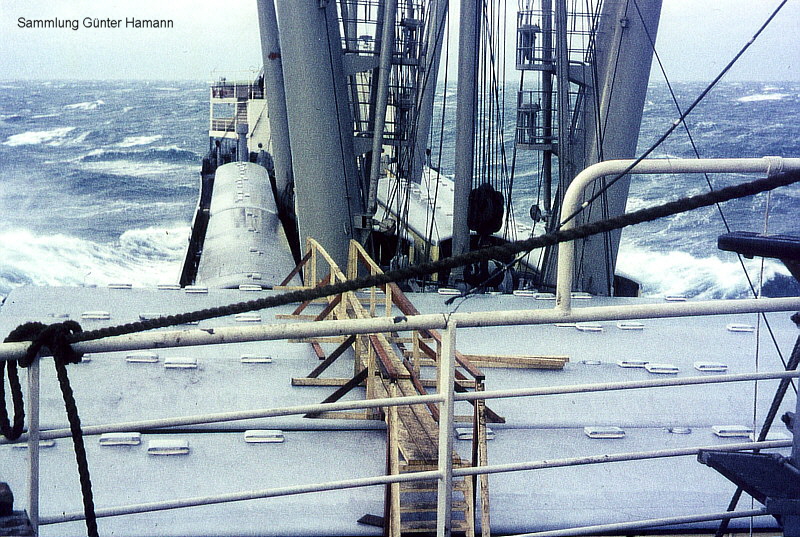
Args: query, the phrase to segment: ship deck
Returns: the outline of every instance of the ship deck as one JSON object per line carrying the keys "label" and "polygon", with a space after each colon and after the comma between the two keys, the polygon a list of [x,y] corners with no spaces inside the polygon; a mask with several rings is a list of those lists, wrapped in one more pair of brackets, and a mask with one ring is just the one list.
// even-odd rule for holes
{"label": "ship deck", "polygon": [[[85,439],[97,508],[380,475],[386,472],[385,423],[379,420],[312,419],[297,415],[194,426],[176,430],[143,433],[141,446],[102,447],[94,435]],[[500,399],[486,402],[506,423],[489,423],[488,460],[490,465],[700,446],[720,446],[749,440],[741,437],[720,438],[711,427],[737,424],[752,428],[761,422],[779,381],[778,380]],[[484,368],[486,390],[641,380],[665,377],[640,368],[620,367],[619,360],[671,363],[679,369],[668,377],[779,371],[784,368],[756,313],[688,318],[641,319],[642,329],[621,329],[612,320],[586,331],[551,324],[458,329],[457,350],[470,355],[557,355],[570,357],[562,369]],[[127,362],[128,352],[92,354],[89,361],[69,367],[83,425],[319,403],[336,390],[332,386],[294,386],[291,379],[307,376],[321,361],[310,344],[283,340],[157,350],[158,363]],[[736,487],[692,456],[492,474],[489,478],[492,532],[506,534],[725,510]],[[374,486],[203,506],[98,519],[101,535],[381,535],[382,529],[357,522],[364,514],[383,515],[384,487]],[[140,320],[140,316],[163,315],[253,299],[253,292],[211,289],[206,295],[181,290],[23,287],[12,291],[0,310],[0,330],[6,333],[24,321],[80,320],[84,311],[109,311],[108,320],[81,320],[85,329]],[[79,488],[70,439],[56,439],[51,447],[41,448],[41,517],[82,510]],[[25,508],[27,450],[0,444],[0,480],[9,483],[17,499],[16,509]],[[551,301],[511,295],[477,295],[458,305],[458,312],[553,308]],[[45,361],[42,370],[42,429],[67,426],[53,368]],[[783,356],[788,359],[798,331],[787,312],[766,313]],[[164,438],[188,440],[190,453],[180,456],[148,456],[147,442]],[[407,294],[420,313],[447,313],[456,309],[439,294]],[[661,298],[622,299],[594,298],[573,301],[573,307],[664,302]],[[245,429],[281,429],[283,443],[245,443]],[[348,351],[320,376],[343,379],[353,375],[352,351]],[[41,535],[79,535],[85,532],[82,521],[41,526]],[[605,439],[589,438],[585,427],[614,426],[625,429],[623,438]],[[261,324],[284,323],[295,305],[260,311]],[[196,357],[197,368],[165,368],[169,357]],[[726,364],[726,373],[699,373],[694,366],[699,361]],[[232,316],[203,322],[188,329],[240,325]],[[472,443],[456,439],[455,450],[467,457]],[[242,363],[245,354],[271,358],[271,362]],[[714,528],[715,521],[675,529],[681,531]],[[357,387],[342,400],[364,399],[365,389]],[[755,527],[776,528],[771,517],[759,517]],[[780,422],[773,427],[777,438],[792,438]],[[731,323],[759,328],[753,331],[731,331]],[[469,414],[468,403],[458,402],[455,415]],[[433,378],[436,368],[423,367],[421,377]],[[336,343],[319,343],[327,354],[337,347]],[[749,519],[732,521],[732,527],[748,527]],[[791,390],[783,409],[795,409]],[[323,306],[311,304],[306,313],[319,313]],[[749,498],[740,502],[742,510],[752,508]],[[260,291],[258,297],[278,291]]]}

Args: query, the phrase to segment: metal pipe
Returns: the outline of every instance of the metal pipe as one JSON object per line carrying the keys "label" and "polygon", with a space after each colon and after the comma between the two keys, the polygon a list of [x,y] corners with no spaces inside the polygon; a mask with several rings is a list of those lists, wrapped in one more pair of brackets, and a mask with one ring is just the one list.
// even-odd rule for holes
{"label": "metal pipe", "polygon": [[780,371],[767,373],[725,374],[706,376],[685,377],[666,379],[569,385],[528,388],[462,393],[456,395],[456,400],[463,401],[503,398],[588,393],[634,389],[682,386],[694,385],[749,381],[771,379],[796,378],[800,377],[800,371]]}
{"label": "metal pipe", "polygon": [[39,422],[40,400],[40,362],[37,356],[28,368],[29,415],[28,420],[28,463],[29,467],[28,482],[28,514],[34,535],[38,535],[39,519],[39,504],[40,450],[39,442],[40,438]]}
{"label": "metal pipe", "polygon": [[658,450],[597,455],[557,459],[511,463],[487,466],[454,469],[453,475],[457,477],[510,472],[599,464],[611,462],[621,462],[674,457],[696,455],[702,450],[731,451],[786,448],[792,445],[792,440],[780,440],[777,441],[752,442]]}
{"label": "metal pipe", "polygon": [[[504,311],[417,315],[404,317],[385,317],[366,319],[323,321],[312,323],[289,323],[254,326],[138,333],[77,343],[72,347],[80,353],[96,353],[272,340],[427,329],[445,329],[448,317],[462,328],[473,327],[547,324],[557,322],[578,322],[620,320],[792,311],[800,310],[800,297],[771,298],[671,303],[659,303],[617,306],[584,307],[573,310],[553,309],[511,310]],[[29,343],[0,343],[0,361],[23,358]]]}
{"label": "metal pipe", "polygon": [[[416,404],[439,403],[445,401],[445,395],[441,394],[388,398],[295,406],[209,414],[82,427],[85,435],[94,435],[109,432],[123,432],[174,427],[311,413],[317,413],[343,410],[364,409]],[[556,395],[691,385],[774,379],[795,378],[800,377],[800,370],[775,372],[689,377],[682,378],[558,386],[459,393],[453,396],[454,401],[466,401],[518,397]],[[70,429],[55,429],[41,432],[40,439],[62,438],[70,436]],[[0,444],[9,443],[4,440],[0,440]]]}
{"label": "metal pipe", "polygon": [[652,527],[708,521],[769,515],[764,508],[744,511],[712,513],[641,520],[629,522],[579,527],[523,534],[517,534],[511,537],[568,537],[584,535],[594,535],[606,533],[615,533]]}
{"label": "metal pipe", "polygon": [[438,483],[437,500],[437,537],[448,537],[451,535],[453,469],[454,394],[456,334],[456,323],[451,321],[442,335],[441,366],[439,370],[438,393],[445,395],[445,399],[440,406],[438,453],[438,465],[440,476]]}
{"label": "metal pipe", "polygon": [[[85,436],[96,435],[111,432],[125,432],[157,429],[244,420],[345,410],[378,408],[403,405],[436,403],[444,401],[443,395],[434,394],[397,398],[384,398],[356,401],[347,401],[250,410],[215,413],[178,417],[147,420],[81,427]],[[40,432],[40,439],[53,439],[71,437],[70,429],[53,429]],[[10,443],[4,439],[0,439],[0,445]]]}
{"label": "metal pipe", "polygon": [[[764,157],[760,158],[716,159],[646,159],[639,162],[629,173],[633,174],[686,173],[773,173],[800,169],[800,158]],[[566,230],[576,228],[577,222],[573,216],[585,205],[582,201],[584,190],[596,180],[608,175],[624,173],[636,160],[625,160],[603,161],[588,167],[578,174],[569,186],[564,196],[561,213],[561,229]],[[571,307],[571,294],[575,261],[575,242],[560,243],[558,251],[558,264],[556,290],[556,308],[568,312]]]}
{"label": "metal pipe", "polygon": [[[164,501],[96,509],[95,513],[97,518],[167,510],[181,508],[283,496],[345,489],[405,482],[419,481],[437,479],[440,475],[440,471],[424,471],[392,475],[378,476],[312,484],[298,485],[268,489],[248,491]],[[83,512],[74,512],[40,518],[40,525],[47,525],[82,520],[86,517]]]}
{"label": "metal pipe", "polygon": [[268,103],[269,121],[271,137],[271,148],[275,170],[276,189],[278,194],[277,202],[281,210],[293,210],[293,207],[286,207],[293,183],[293,176],[285,91],[279,37],[279,31],[274,0],[257,0],[264,79],[264,96]]}
{"label": "metal pipe", "polygon": [[[473,180],[473,167],[475,136],[476,94],[477,46],[479,31],[479,22],[477,0],[461,0],[460,8],[458,71],[456,117],[456,133],[455,145],[458,149],[455,154],[454,170],[455,176],[454,180],[452,236],[452,255],[460,255],[470,250],[470,233],[467,222],[468,200]],[[463,274],[463,268],[456,268],[451,271],[451,280],[460,279]]]}
{"label": "metal pipe", "polygon": [[397,6],[397,0],[386,0],[384,8],[384,15],[378,76],[378,85],[375,110],[371,164],[370,171],[367,212],[373,217],[377,209],[377,198],[378,182],[380,174],[382,149],[383,145],[386,115],[388,102],[389,84],[395,40],[395,26]]}

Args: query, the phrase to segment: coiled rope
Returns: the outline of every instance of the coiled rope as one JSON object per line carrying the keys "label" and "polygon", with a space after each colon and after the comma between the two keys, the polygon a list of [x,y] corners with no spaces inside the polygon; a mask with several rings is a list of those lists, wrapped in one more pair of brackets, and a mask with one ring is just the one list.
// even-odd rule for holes
{"label": "coiled rope", "polygon": [[67,364],[80,362],[83,355],[73,350],[67,340],[83,331],[81,327],[75,320],[49,325],[37,322],[26,323],[19,326],[10,333],[5,342],[31,341],[24,358],[17,360],[9,360],[7,366],[14,407],[14,425],[9,427],[3,384],[4,380],[0,374],[0,431],[9,440],[16,440],[21,436],[24,419],[24,405],[18,376],[17,367],[27,368],[32,364],[43,347],[48,347],[52,354],[71,432],[81,488],[88,537],[94,537],[98,535],[91,483],[79,414],[67,373]]}

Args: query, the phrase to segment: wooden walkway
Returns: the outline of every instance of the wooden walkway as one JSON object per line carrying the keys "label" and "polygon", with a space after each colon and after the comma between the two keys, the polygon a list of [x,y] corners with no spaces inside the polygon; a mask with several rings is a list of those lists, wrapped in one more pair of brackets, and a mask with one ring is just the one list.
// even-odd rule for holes
{"label": "wooden walkway", "polygon": [[[356,387],[365,386],[367,399],[427,395],[427,388],[437,388],[436,382],[421,375],[424,367],[438,367],[441,336],[434,330],[413,331],[409,337],[396,334],[371,334],[301,340],[311,345],[320,362],[307,376],[292,379],[293,385],[334,386],[338,388],[323,401],[336,401]],[[388,407],[378,410],[309,414],[308,418],[384,419],[387,424],[387,470],[391,475],[438,469],[439,406],[433,404]],[[369,318],[379,315],[416,315],[420,313],[394,283],[379,289],[372,288],[363,293],[346,293],[319,301],[300,304],[293,313],[281,317],[302,320]],[[437,484],[436,480],[387,485],[383,523],[386,535],[393,537],[409,534],[432,533],[436,528]],[[358,244],[352,241],[346,277],[315,240],[308,239],[308,254],[286,282],[303,269],[307,286],[318,286],[354,278],[364,271],[374,274],[382,271]],[[471,537],[475,534],[476,505],[480,505],[482,534],[488,537],[489,519],[488,475],[477,478],[455,478],[453,489],[452,527],[455,532]],[[567,357],[527,357],[467,356],[456,351],[455,357],[457,364],[455,389],[460,392],[483,389],[485,376],[475,363],[490,367],[531,367],[549,369],[563,367]],[[486,407],[483,401],[474,401],[472,415],[455,417],[469,423],[478,434],[473,435],[470,459],[464,459],[456,453],[452,454],[454,467],[487,465],[486,423],[504,422],[503,418]],[[321,376],[328,367],[345,355],[353,357],[353,376],[349,378],[325,378]],[[323,308],[318,314],[303,313],[310,305],[322,302]],[[322,344],[338,344],[334,351],[326,356]],[[322,259],[328,270],[318,270],[317,263]]]}

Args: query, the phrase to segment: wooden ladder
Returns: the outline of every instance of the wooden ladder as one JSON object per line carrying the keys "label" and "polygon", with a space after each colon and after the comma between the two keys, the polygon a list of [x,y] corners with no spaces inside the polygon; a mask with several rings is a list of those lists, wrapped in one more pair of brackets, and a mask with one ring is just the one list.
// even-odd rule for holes
{"label": "wooden ladder", "polygon": [[[431,534],[435,532],[437,523],[436,516],[437,512],[438,484],[436,480],[401,483],[399,487],[399,527],[400,535],[419,534]],[[469,537],[474,537],[475,533],[474,516],[474,492],[472,478],[456,477],[453,482],[452,499],[451,532]],[[402,464],[400,468],[400,474],[415,471],[437,470],[436,466]],[[469,466],[463,463],[458,455],[454,454],[453,459],[454,467]]]}

